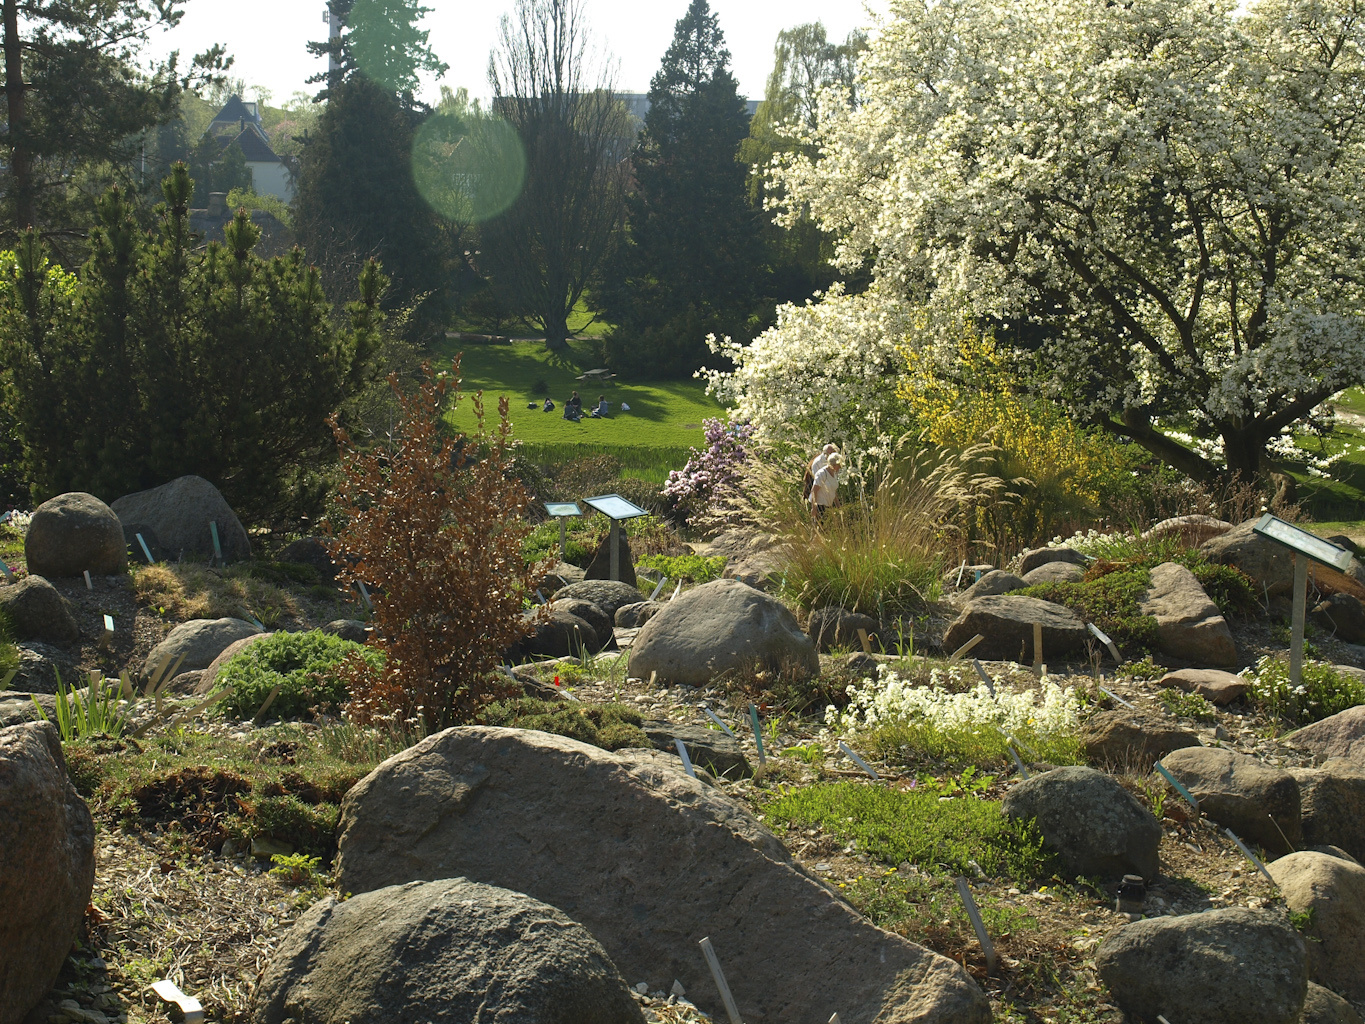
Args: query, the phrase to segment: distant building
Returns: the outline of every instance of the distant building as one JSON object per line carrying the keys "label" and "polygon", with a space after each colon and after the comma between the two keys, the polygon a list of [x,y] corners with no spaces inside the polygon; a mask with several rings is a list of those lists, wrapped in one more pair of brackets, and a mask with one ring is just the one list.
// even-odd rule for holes
{"label": "distant building", "polygon": [[293,199],[293,182],[286,164],[271,148],[268,137],[262,125],[256,102],[245,102],[234,94],[210,123],[206,133],[214,138],[224,150],[233,142],[237,143],[243,152],[247,166],[252,174],[253,187],[257,194],[274,196],[287,203]]}

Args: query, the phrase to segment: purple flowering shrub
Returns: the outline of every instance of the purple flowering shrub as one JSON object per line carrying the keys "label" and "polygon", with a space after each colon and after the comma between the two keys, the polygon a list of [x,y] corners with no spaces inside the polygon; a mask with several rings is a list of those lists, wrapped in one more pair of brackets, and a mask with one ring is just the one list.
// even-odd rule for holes
{"label": "purple flowering shrub", "polygon": [[716,498],[739,481],[741,467],[749,456],[745,444],[752,438],[755,428],[747,423],[728,423],[716,418],[704,420],[706,449],[691,448],[691,455],[683,469],[671,471],[661,493],[667,499],[677,516],[684,523],[690,525],[711,509]]}

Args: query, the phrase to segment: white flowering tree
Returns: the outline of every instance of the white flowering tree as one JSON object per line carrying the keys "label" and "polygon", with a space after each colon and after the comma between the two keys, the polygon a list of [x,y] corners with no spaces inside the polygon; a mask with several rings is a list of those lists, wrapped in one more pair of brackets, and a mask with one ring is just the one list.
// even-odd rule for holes
{"label": "white flowering tree", "polygon": [[[775,171],[789,220],[808,210],[836,238],[842,268],[873,264],[878,286],[857,302],[835,295],[820,308],[785,310],[773,331],[737,357],[738,369],[725,385],[760,425],[764,408],[809,398],[780,382],[779,360],[806,365],[828,358],[876,368],[888,342],[867,338],[870,324],[895,329],[911,303],[1034,328],[1049,392],[1081,419],[1131,439],[1198,480],[1266,472],[1266,444],[1342,388],[1365,380],[1362,201],[1365,129],[1365,4],[1358,0],[1265,0],[1240,9],[1234,2],[1170,0],[890,0],[890,15],[862,63],[862,104],[854,110],[830,98],[812,137],[817,156],[794,153]],[[845,350],[854,341],[869,344],[864,361]]]}

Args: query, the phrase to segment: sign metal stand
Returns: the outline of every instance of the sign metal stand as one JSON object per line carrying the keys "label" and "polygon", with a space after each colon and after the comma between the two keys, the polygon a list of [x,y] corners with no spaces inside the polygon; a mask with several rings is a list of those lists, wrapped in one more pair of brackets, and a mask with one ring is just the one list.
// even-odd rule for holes
{"label": "sign metal stand", "polygon": [[1266,512],[1253,528],[1253,532],[1292,550],[1294,561],[1293,605],[1290,651],[1290,679],[1293,686],[1301,685],[1302,673],[1307,591],[1307,577],[1310,559],[1344,572],[1351,564],[1352,556],[1350,552]]}
{"label": "sign metal stand", "polygon": [[625,520],[647,515],[647,510],[642,509],[618,494],[611,494],[583,499],[585,504],[608,517],[611,521],[610,546],[610,578],[614,581],[620,581],[620,523]]}

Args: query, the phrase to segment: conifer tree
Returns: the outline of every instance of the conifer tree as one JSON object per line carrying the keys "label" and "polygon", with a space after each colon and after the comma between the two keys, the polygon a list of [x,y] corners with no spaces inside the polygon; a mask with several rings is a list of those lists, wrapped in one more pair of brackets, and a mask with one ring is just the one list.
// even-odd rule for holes
{"label": "conifer tree", "polygon": [[243,210],[225,227],[225,241],[197,251],[187,220],[193,183],[183,162],[164,181],[159,230],[154,236],[139,230],[128,197],[116,188],[100,200],[88,259],[78,278],[49,262],[45,246],[34,231],[25,232],[15,252],[0,254],[0,349],[8,375],[8,405],[15,417],[35,501],[68,490],[87,490],[109,501],[188,473],[198,474],[216,483],[245,520],[261,522],[317,497],[305,485],[308,471],[335,456],[326,419],[363,380],[379,327],[378,301],[385,284],[377,264],[367,264],[345,329],[335,327],[316,269],[307,265],[300,250],[265,262],[252,252],[260,233]]}
{"label": "conifer tree", "polygon": [[756,216],[746,197],[746,167],[736,160],[738,147],[748,133],[748,113],[729,68],[730,59],[717,19],[706,0],[693,0],[650,86],[650,107],[633,158],[637,186],[627,203],[628,235],[599,291],[608,319],[618,325],[607,344],[614,363],[689,375],[704,358],[706,333],[752,336],[748,322],[762,286],[763,261]]}

